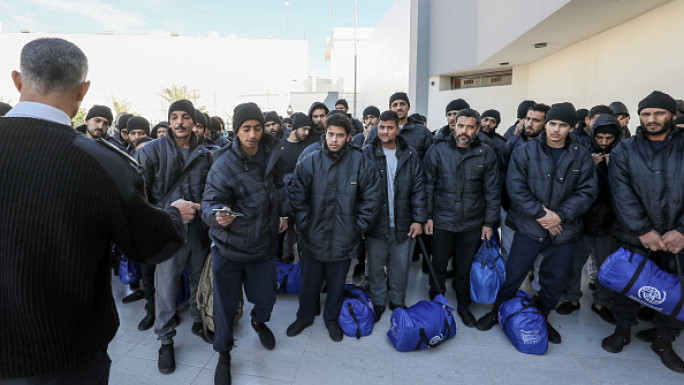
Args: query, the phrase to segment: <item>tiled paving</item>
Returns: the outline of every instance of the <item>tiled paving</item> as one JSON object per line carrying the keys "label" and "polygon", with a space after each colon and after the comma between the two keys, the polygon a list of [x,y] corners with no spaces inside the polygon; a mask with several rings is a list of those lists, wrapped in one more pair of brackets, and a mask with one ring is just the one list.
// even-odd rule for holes
{"label": "tiled paving", "polygon": [[[260,344],[256,334],[249,325],[249,303],[245,307],[245,315],[236,328],[237,345],[232,354],[233,384],[238,385],[333,384],[337,385],[482,384],[606,384],[664,385],[684,384],[684,375],[672,372],[663,366],[647,344],[633,337],[632,342],[619,354],[606,353],[600,346],[601,339],[614,330],[590,310],[591,294],[584,281],[584,295],[580,311],[567,316],[552,313],[550,320],[563,337],[563,344],[550,346],[546,355],[535,356],[518,353],[498,326],[487,332],[464,327],[457,315],[457,335],[434,349],[404,353],[396,352],[386,336],[391,315],[387,311],[370,336],[358,340],[346,337],[339,344],[331,341],[320,317],[299,336],[292,338],[285,336],[286,327],[295,319],[297,296],[279,295],[269,325],[276,337],[277,345],[275,351],[267,351]],[[108,349],[113,362],[109,383],[115,385],[146,384],[213,384],[213,373],[218,357],[210,345],[190,333],[191,322],[188,309],[184,311],[175,341],[177,368],[172,375],[161,375],[157,369],[157,353],[159,345],[152,331],[139,332],[136,325],[144,315],[144,301],[123,305],[120,301],[127,289],[117,281],[113,283],[122,325]],[[419,262],[413,262],[407,304],[413,304],[427,295],[428,277],[421,273]],[[488,306],[474,305],[471,309],[477,318],[488,311]],[[675,349],[684,356],[684,343],[680,340],[675,343]],[[455,294],[450,290],[446,298],[455,306]],[[649,327],[643,323],[635,331]]]}

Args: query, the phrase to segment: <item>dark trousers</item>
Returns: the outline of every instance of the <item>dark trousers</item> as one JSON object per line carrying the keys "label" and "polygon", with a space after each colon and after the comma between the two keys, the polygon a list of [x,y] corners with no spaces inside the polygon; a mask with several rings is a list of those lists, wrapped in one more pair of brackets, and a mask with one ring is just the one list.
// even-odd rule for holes
{"label": "dark trousers", "polygon": [[438,229],[434,229],[432,240],[432,252],[433,256],[432,263],[435,270],[440,287],[435,287],[435,283],[430,280],[430,289],[429,294],[431,298],[437,295],[446,293],[446,284],[448,263],[453,251],[453,266],[455,274],[452,284],[457,296],[458,306],[467,306],[471,304],[470,289],[470,271],[474,255],[477,251],[480,241],[481,233],[481,229],[461,232],[454,232]]}
{"label": "dark trousers", "polygon": [[[616,326],[630,328],[638,323],[637,318],[637,314],[642,306],[619,292],[615,292],[611,308],[616,322]],[[668,316],[656,311],[654,316],[653,323],[659,336],[668,341],[673,341],[679,336],[681,331],[684,327],[684,322]],[[669,273],[677,274],[677,270],[674,261],[675,256],[669,253],[659,253],[648,257],[661,269]],[[648,255],[647,251],[640,247],[623,246],[631,251],[644,255]],[[678,257],[681,264],[684,263],[684,255],[680,253]]]}
{"label": "dark trousers", "polygon": [[221,255],[216,248],[212,248],[213,293],[214,350],[218,352],[230,351],[234,344],[233,325],[242,295],[242,288],[244,283],[244,292],[248,301],[255,305],[251,311],[252,322],[264,323],[269,321],[273,307],[276,301],[276,284],[277,280],[275,256],[265,261],[246,263],[231,261]]}
{"label": "dark trousers", "polygon": [[494,306],[495,311],[503,303],[513,298],[530,271],[538,255],[542,254],[544,258],[539,271],[541,289],[538,294],[538,307],[542,314],[547,315],[555,308],[563,292],[569,269],[573,259],[577,241],[556,245],[552,244],[550,238],[546,237],[544,241],[540,242],[516,232],[514,236],[510,251],[508,262],[506,266],[506,280],[496,299]]}
{"label": "dark trousers", "polygon": [[154,314],[155,310],[155,293],[154,282],[155,264],[140,263],[141,277],[141,282],[142,290],[144,291],[146,303],[145,308],[146,312],[149,313]]}
{"label": "dark trousers", "polygon": [[302,253],[301,262],[302,281],[299,302],[299,308],[297,312],[297,320],[308,323],[313,321],[319,305],[319,295],[324,278],[327,283],[327,294],[324,309],[323,318],[326,323],[331,322],[337,322],[343,299],[343,294],[346,276],[349,269],[350,263],[350,259],[334,262],[322,262]]}
{"label": "dark trousers", "polygon": [[55,374],[24,378],[8,379],[0,379],[0,385],[68,385],[77,384],[104,385],[108,384],[109,375],[111,364],[111,360],[106,351],[97,354],[91,359],[83,363],[59,373]]}

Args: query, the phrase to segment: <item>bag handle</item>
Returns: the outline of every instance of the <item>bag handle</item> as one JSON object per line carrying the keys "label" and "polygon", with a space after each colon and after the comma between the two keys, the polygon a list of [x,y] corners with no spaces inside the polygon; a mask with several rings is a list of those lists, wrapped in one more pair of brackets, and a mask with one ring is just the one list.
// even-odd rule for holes
{"label": "bag handle", "polygon": [[287,294],[287,284],[289,276],[289,274],[285,274],[282,282],[280,288],[281,289],[283,293]]}
{"label": "bag handle", "polygon": [[[435,347],[439,345],[443,342],[443,339],[433,344],[430,341],[427,337],[426,333],[424,329],[425,328],[420,328],[419,331],[420,339],[418,343],[418,344],[414,350],[419,350],[422,344],[425,343],[425,345],[429,348]],[[445,328],[447,331],[446,336],[448,337],[450,333],[450,328],[447,317],[446,319],[446,316],[444,320]]]}
{"label": "bag handle", "polygon": [[429,271],[430,276],[436,288],[440,288],[439,282],[436,276],[435,270],[434,269],[432,265],[432,256],[430,256],[427,252],[426,248],[421,236],[420,235],[416,237],[423,253],[424,258]]}
{"label": "bag handle", "polygon": [[360,325],[360,324],[354,312],[353,307],[349,301],[347,301],[348,310],[350,314],[354,320],[357,325],[356,338],[359,339],[361,338]]}
{"label": "bag handle", "polygon": [[[626,294],[632,287],[635,283],[639,277],[644,268],[648,258],[644,256],[637,269],[625,287],[621,292],[621,294]],[[631,262],[632,261],[635,254],[633,251],[630,254],[629,261]]]}

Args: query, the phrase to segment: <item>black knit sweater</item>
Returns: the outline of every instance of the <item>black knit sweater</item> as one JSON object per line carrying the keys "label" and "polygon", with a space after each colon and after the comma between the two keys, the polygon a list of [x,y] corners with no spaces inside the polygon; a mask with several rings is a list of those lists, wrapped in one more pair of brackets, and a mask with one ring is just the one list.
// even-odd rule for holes
{"label": "black knit sweater", "polygon": [[71,127],[32,118],[0,118],[0,378],[25,377],[58,373],[84,362],[105,349],[116,333],[119,323],[111,288],[111,271],[108,267],[108,248],[112,240],[132,260],[158,262],[168,259],[181,246],[184,235],[182,220],[177,209],[161,210],[148,206],[142,194],[142,178],[133,166],[118,153],[75,132]]}

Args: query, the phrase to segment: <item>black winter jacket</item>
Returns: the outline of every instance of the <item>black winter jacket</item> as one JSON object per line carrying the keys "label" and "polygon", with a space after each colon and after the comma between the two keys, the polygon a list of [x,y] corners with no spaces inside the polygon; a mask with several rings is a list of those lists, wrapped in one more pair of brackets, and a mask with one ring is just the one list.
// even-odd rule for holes
{"label": "black winter jacket", "polygon": [[377,216],[380,205],[380,182],[373,171],[372,165],[365,163],[362,152],[358,149],[345,146],[337,157],[332,157],[324,141],[322,148],[301,159],[296,168],[294,177],[289,185],[289,193],[296,224],[296,229],[301,235],[302,252],[322,262],[333,262],[358,257],[362,240],[361,235],[369,231]]}
{"label": "black winter jacket", "polygon": [[542,133],[538,139],[529,141],[513,151],[508,171],[506,183],[511,203],[506,222],[508,226],[526,236],[542,242],[548,236],[552,236],[535,220],[546,215],[543,206],[553,211],[560,217],[563,231],[557,236],[551,238],[553,244],[560,244],[575,241],[583,235],[582,216],[596,199],[597,193],[597,181],[592,159],[587,149],[573,142],[569,134],[566,140],[565,150],[556,166],[546,141],[546,134]]}
{"label": "black winter jacket", "polygon": [[[409,229],[412,223],[426,223],[427,216],[422,163],[416,150],[410,147],[403,138],[397,136],[396,140],[397,144],[396,154],[397,160],[397,165],[394,183],[394,235],[398,243],[405,241],[408,237]],[[390,234],[387,182],[387,160],[382,148],[381,140],[376,137],[371,144],[363,149],[365,161],[372,166],[377,177],[380,181],[380,200],[382,204],[377,220],[367,234],[372,237],[386,239]]]}
{"label": "black winter jacket", "polygon": [[[274,258],[278,251],[280,217],[289,215],[289,206],[279,160],[284,148],[274,136],[263,134],[259,142],[259,151],[265,151],[268,158],[267,167],[263,171],[258,164],[241,150],[239,138],[235,140],[231,146],[224,147],[215,154],[216,160],[208,175],[202,205],[204,222],[210,227],[209,235],[223,257],[236,262],[257,262]],[[225,207],[245,215],[237,217],[230,225],[223,227],[216,220],[213,210]]]}
{"label": "black winter jacket", "polygon": [[424,158],[425,178],[428,219],[432,219],[435,228],[455,232],[459,232],[480,229],[483,225],[494,228],[498,227],[500,204],[500,180],[495,152],[476,137],[462,156],[457,147],[453,133],[445,140],[438,140],[430,149]]}
{"label": "black winter jacket", "polygon": [[613,196],[613,205],[617,219],[613,227],[612,233],[619,241],[636,246],[642,245],[638,238],[654,229],[662,235],[669,231],[674,230],[684,234],[684,128],[674,127],[660,150],[654,152],[643,132],[643,128],[639,126],[635,135],[621,141],[611,153],[609,168],[609,179]]}
{"label": "black winter jacket", "polygon": [[[407,144],[417,150],[419,155],[420,159],[424,158],[425,154],[432,144],[433,140],[433,134],[428,128],[421,124],[410,121],[400,129],[399,135],[406,140]],[[366,143],[371,143],[374,138],[378,136],[378,127],[376,126],[371,129],[366,139]]]}

